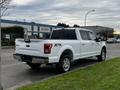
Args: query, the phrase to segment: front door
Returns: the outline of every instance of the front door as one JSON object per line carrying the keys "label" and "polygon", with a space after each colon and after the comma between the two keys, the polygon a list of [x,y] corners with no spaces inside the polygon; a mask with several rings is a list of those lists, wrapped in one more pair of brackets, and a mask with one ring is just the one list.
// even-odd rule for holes
{"label": "front door", "polygon": [[93,33],[95,32],[89,32],[91,31],[88,32],[89,34],[91,44],[90,47],[92,56],[93,55],[97,55],[101,52],[98,51],[102,51],[99,49],[101,49],[101,45],[99,44],[102,42],[97,42],[95,41],[96,37],[97,36]]}
{"label": "front door", "polygon": [[92,45],[88,32],[89,31],[80,30],[81,40],[81,45],[80,43],[81,49],[81,58],[87,57],[91,56],[92,50],[91,52],[92,48],[91,50]]}

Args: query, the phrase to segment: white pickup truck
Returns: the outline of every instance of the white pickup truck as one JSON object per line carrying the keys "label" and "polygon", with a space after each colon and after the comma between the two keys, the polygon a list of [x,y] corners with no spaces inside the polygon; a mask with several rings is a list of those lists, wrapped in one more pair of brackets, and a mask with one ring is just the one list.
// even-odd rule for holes
{"label": "white pickup truck", "polygon": [[43,64],[55,64],[59,71],[60,70],[62,72],[66,72],[70,70],[71,68],[71,62],[84,58],[90,57],[92,56],[96,56],[98,59],[98,61],[104,61],[106,58],[106,45],[104,41],[100,41],[96,36],[94,32],[90,30],[81,28],[63,28],[65,29],[61,29],[53,30],[49,38],[47,39],[16,39],[16,43],[15,54],[13,55],[15,59],[19,60],[24,62],[32,68],[34,69],[39,68],[40,65]]}

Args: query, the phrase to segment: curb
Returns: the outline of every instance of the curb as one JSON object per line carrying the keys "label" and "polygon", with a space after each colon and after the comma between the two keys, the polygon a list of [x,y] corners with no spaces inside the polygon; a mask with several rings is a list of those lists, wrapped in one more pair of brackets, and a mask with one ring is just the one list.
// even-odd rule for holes
{"label": "curb", "polygon": [[21,83],[10,88],[4,90],[16,90],[18,88],[28,85],[32,84],[32,82],[30,81],[23,81],[25,82],[21,82]]}

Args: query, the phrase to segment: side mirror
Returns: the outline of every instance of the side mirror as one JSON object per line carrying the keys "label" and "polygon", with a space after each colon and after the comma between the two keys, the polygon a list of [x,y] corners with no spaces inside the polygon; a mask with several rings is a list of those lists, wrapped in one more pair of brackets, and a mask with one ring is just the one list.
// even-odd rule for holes
{"label": "side mirror", "polygon": [[96,38],[95,40],[96,42],[100,42],[102,40],[100,38]]}

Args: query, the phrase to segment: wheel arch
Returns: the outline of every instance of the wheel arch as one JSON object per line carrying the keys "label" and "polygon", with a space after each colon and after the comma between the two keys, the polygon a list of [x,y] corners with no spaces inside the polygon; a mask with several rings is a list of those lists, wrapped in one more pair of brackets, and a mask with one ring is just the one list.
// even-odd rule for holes
{"label": "wheel arch", "polygon": [[64,50],[60,56],[59,60],[65,55],[70,55],[72,61],[74,57],[73,52],[73,51],[69,49],[65,49],[67,50]]}
{"label": "wheel arch", "polygon": [[105,45],[104,47],[103,45],[102,50],[105,49],[106,54],[107,53],[107,49]]}

